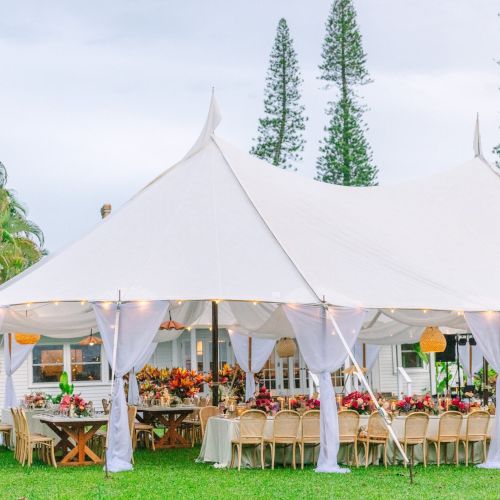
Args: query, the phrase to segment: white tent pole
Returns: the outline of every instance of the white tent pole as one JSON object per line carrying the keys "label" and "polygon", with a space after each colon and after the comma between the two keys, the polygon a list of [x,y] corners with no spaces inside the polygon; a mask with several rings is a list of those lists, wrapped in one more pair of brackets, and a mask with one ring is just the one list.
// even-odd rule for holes
{"label": "white tent pole", "polygon": [[121,291],[119,291],[118,298],[117,306],[115,316],[115,321],[113,341],[113,347],[112,366],[111,389],[111,397],[112,397],[114,386],[115,373],[117,352],[118,337],[120,322],[121,295]]}
{"label": "white tent pole", "polygon": [[341,331],[333,315],[330,311],[328,305],[325,306],[329,317],[333,324],[334,328],[346,350],[351,361],[355,367],[359,378],[363,383],[366,389],[373,401],[377,409],[378,413],[382,416],[392,438],[399,450],[402,456],[404,461],[408,463],[409,461],[393,429],[391,421],[385,410],[380,405],[354,356]]}

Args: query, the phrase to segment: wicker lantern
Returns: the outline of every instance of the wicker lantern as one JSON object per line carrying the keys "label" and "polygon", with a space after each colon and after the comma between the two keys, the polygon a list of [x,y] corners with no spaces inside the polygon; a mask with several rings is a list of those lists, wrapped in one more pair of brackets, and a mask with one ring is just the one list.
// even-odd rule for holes
{"label": "wicker lantern", "polygon": [[178,331],[186,329],[186,325],[183,324],[179,322],[172,320],[171,312],[169,310],[169,320],[165,321],[161,324],[159,329],[162,330],[176,330]]}
{"label": "wicker lantern", "polygon": [[31,345],[35,344],[40,340],[41,336],[37,334],[27,333],[15,333],[15,339],[18,344],[27,345]]}
{"label": "wicker lantern", "polygon": [[446,339],[443,333],[436,327],[427,327],[422,334],[420,341],[420,345],[422,352],[426,353],[437,352],[441,352],[445,351],[446,347]]}
{"label": "wicker lantern", "polygon": [[287,358],[295,356],[296,350],[296,345],[295,341],[291,338],[281,338],[276,345],[276,351],[279,357],[283,358]]}
{"label": "wicker lantern", "polygon": [[79,342],[79,345],[85,346],[89,345],[87,346],[101,345],[103,342],[101,338],[93,336],[93,332],[91,328],[90,332],[90,336],[86,337]]}

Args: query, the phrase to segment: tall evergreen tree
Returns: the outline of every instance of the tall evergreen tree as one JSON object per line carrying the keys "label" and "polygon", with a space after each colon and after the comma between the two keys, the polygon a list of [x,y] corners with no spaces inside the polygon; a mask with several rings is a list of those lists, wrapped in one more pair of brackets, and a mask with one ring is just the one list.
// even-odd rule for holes
{"label": "tall evergreen tree", "polygon": [[286,20],[282,18],[279,22],[275,39],[270,58],[266,79],[264,106],[264,117],[259,119],[258,133],[250,152],[255,155],[271,163],[284,169],[296,169],[295,162],[302,160],[301,153],[304,148],[305,141],[302,134],[305,129],[304,107],[300,103],[300,89],[302,82],[296,53]]}
{"label": "tall evergreen tree", "polygon": [[365,135],[367,127],[362,117],[366,108],[360,103],[355,88],[370,82],[369,75],[366,66],[366,55],[362,46],[362,38],[358,28],[355,10],[351,0],[335,0],[326,24],[326,34],[323,46],[320,78],[326,82],[327,88],[335,87],[338,93],[337,100],[329,103],[327,113],[330,117],[329,125],[324,129],[326,134],[320,145],[320,156],[317,161],[317,172],[316,179],[331,183],[356,186],[376,185],[378,170],[372,161],[372,151]]}

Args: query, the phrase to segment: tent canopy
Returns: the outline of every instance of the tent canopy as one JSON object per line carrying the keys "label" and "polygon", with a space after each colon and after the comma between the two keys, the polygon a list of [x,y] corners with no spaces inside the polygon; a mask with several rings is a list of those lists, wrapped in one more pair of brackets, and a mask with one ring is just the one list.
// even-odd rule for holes
{"label": "tent canopy", "polygon": [[119,290],[123,301],[156,300],[226,300],[305,304],[318,303],[323,299],[332,305],[373,309],[417,309],[455,311],[500,310],[500,266],[493,266],[500,246],[500,232],[496,230],[500,211],[500,175],[479,156],[459,167],[431,177],[394,186],[360,188],[323,184],[277,168],[233,147],[213,134],[221,116],[213,99],[205,128],[188,155],[149,184],[120,209],[99,223],[92,231],[61,251],[49,256],[0,288],[0,305],[73,301],[117,301]]}

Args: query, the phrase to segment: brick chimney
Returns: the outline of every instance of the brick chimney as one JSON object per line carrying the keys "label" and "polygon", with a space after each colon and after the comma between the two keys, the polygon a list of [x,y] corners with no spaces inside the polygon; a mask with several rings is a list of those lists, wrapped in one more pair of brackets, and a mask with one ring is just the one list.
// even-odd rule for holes
{"label": "brick chimney", "polygon": [[111,214],[112,208],[111,204],[107,203],[106,203],[101,207],[100,211],[102,219],[103,219],[109,215]]}

